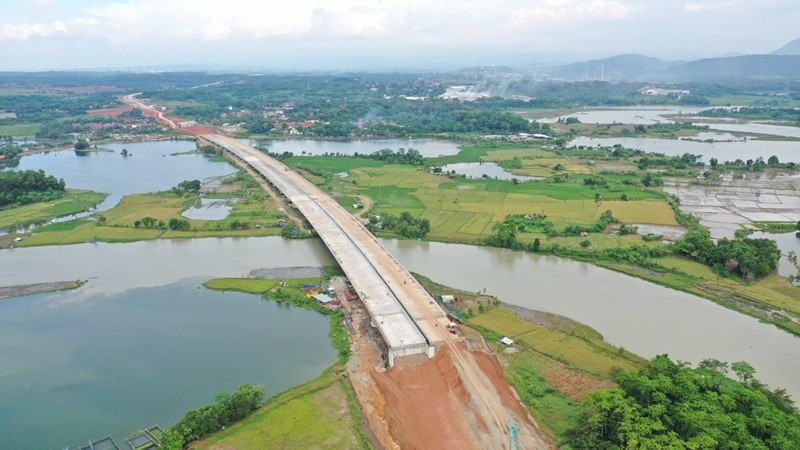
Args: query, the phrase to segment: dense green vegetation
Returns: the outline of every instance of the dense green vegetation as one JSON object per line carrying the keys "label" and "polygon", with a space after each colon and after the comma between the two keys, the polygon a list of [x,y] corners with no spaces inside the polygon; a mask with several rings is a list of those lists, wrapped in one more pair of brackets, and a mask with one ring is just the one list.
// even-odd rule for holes
{"label": "dense green vegetation", "polygon": [[27,204],[57,199],[63,196],[65,192],[65,184],[64,180],[47,174],[42,170],[27,170],[23,171],[6,171],[0,172],[0,207],[6,206],[12,204]]}
{"label": "dense green vegetation", "polygon": [[262,386],[253,386],[249,384],[243,384],[232,393],[223,392],[217,395],[214,403],[187,412],[183,419],[165,431],[162,441],[163,448],[170,450],[180,450],[188,442],[208,435],[246,417],[260,407],[266,389]]}
{"label": "dense green vegetation", "polygon": [[[574,449],[606,450],[630,448],[645,449],[667,448],[682,449],[794,449],[800,441],[800,415],[784,390],[771,391],[753,376],[755,371],[747,363],[739,362],[730,365],[712,360],[703,361],[696,369],[685,363],[671,361],[665,354],[652,359],[650,366],[641,371],[625,373],[616,378],[619,388],[593,393],[587,398],[579,424],[571,433],[568,443]],[[728,368],[735,373],[739,381],[727,378]]]}
{"label": "dense green vegetation", "polygon": [[729,273],[738,275],[748,279],[763,278],[777,269],[780,256],[780,252],[774,240],[760,238],[756,239],[745,238],[730,240],[726,238],[721,239],[715,243],[711,240],[709,231],[705,228],[697,226],[691,229],[680,239],[674,245],[676,252],[688,256],[712,267],[719,273]]}
{"label": "dense green vegetation", "polygon": [[0,168],[9,167],[15,167],[19,164],[20,156],[22,149],[16,146],[4,146],[0,148],[0,155],[2,155],[2,158],[0,158]]}
{"label": "dense green vegetation", "polygon": [[389,213],[382,214],[381,216],[372,215],[369,220],[368,229],[374,232],[377,230],[383,230],[396,232],[400,236],[410,238],[424,238],[430,231],[430,220],[423,218],[418,218],[413,216],[408,212],[403,211],[398,217]]}

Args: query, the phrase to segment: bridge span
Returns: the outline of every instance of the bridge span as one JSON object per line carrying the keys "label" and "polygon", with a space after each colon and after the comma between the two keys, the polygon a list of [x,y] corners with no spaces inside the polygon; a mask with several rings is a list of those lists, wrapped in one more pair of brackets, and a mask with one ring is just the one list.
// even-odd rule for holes
{"label": "bridge span", "polygon": [[423,353],[432,357],[436,348],[444,343],[447,318],[445,312],[411,275],[377,240],[361,223],[333,199],[310,182],[280,162],[260,151],[235,139],[218,134],[208,134],[201,137],[224,148],[259,172],[281,191],[297,208],[314,228],[346,274],[371,317],[371,322],[379,331],[388,348],[388,362],[391,367],[396,357]]}

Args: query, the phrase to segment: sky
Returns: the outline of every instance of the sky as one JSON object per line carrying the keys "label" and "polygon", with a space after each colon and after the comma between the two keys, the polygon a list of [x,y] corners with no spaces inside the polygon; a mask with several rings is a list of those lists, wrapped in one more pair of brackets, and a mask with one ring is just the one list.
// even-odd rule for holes
{"label": "sky", "polygon": [[687,60],[737,54],[768,53],[800,36],[800,0],[280,0],[0,0],[0,70],[42,70],[111,68],[146,69],[173,66],[235,68],[254,70],[451,70],[474,65],[508,65],[521,68],[565,63],[632,52],[673,60]]}

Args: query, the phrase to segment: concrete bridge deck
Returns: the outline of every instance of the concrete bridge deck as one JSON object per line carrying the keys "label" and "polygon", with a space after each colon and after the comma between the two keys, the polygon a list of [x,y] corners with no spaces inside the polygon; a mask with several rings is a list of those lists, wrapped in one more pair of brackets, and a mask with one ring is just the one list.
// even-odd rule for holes
{"label": "concrete bridge deck", "polygon": [[217,134],[208,134],[201,137],[226,149],[259,172],[277,187],[298,209],[315,229],[344,271],[353,285],[389,349],[388,354],[389,366],[393,365],[394,357],[422,353],[433,356],[434,348],[444,343],[446,314],[410,274],[374,237],[362,224],[330,197],[310,182],[283,164],[260,151],[235,139]]}

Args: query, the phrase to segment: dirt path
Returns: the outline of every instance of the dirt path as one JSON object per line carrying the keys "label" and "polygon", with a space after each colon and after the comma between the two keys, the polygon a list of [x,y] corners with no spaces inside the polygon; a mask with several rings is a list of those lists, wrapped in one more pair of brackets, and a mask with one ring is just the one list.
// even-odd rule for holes
{"label": "dirt path", "polygon": [[356,216],[364,218],[368,216],[366,215],[371,211],[374,206],[374,200],[370,197],[366,195],[360,194],[355,194],[356,198],[362,203],[363,207]]}

